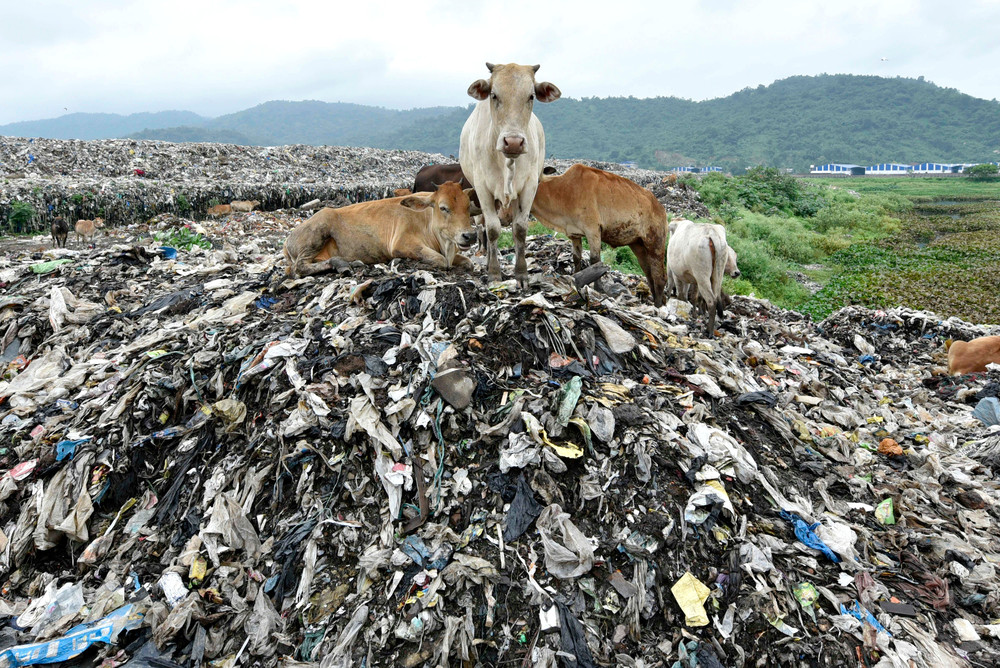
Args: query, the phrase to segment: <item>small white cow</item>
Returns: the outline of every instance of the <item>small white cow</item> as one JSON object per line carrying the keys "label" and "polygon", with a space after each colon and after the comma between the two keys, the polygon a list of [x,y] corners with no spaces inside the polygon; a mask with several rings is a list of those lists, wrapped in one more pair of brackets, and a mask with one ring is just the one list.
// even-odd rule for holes
{"label": "small white cow", "polygon": [[535,83],[534,75],[540,67],[511,64],[496,65],[486,63],[491,75],[489,80],[478,79],[468,88],[468,94],[479,101],[463,128],[461,135],[459,159],[463,173],[475,188],[485,219],[487,238],[487,267],[490,280],[499,280],[501,276],[497,248],[501,224],[512,224],[515,247],[515,276],[523,288],[527,282],[527,268],[524,247],[529,215],[543,167],[545,140],[541,123],[532,112],[534,101],[551,102],[561,97],[560,89],[548,82]]}
{"label": "small white cow", "polygon": [[713,337],[717,314],[722,311],[722,279],[727,270],[733,275],[740,275],[736,266],[736,254],[728,246],[725,229],[722,225],[707,223],[697,223],[684,219],[670,221],[668,228],[670,233],[667,249],[667,295],[675,287],[680,298],[687,297],[689,288],[693,287],[695,291],[692,301],[708,317],[706,335]]}

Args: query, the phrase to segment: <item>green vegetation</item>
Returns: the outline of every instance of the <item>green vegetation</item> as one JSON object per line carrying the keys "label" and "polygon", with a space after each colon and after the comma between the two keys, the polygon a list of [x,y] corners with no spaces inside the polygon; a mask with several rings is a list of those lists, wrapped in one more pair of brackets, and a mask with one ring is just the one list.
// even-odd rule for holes
{"label": "green vegetation", "polygon": [[843,305],[853,303],[876,307],[900,305],[933,311],[943,316],[956,315],[972,322],[1000,323],[1000,271],[1000,213],[995,202],[981,202],[975,205],[964,205],[959,209],[963,214],[934,215],[932,206],[921,210],[922,215],[909,217],[903,232],[879,243],[862,243],[830,256],[829,263],[839,267],[839,272],[814,296],[804,310],[820,317]]}
{"label": "green vegetation", "polygon": [[811,184],[825,185],[834,189],[861,194],[891,194],[906,198],[916,203],[940,200],[978,200],[998,197],[997,183],[982,182],[960,177],[916,177],[902,176],[898,177],[809,178],[804,180]]}
{"label": "green vegetation", "polygon": [[[742,278],[726,281],[726,289],[734,294],[753,294],[820,319],[842,306],[855,303],[878,308],[899,305],[935,311],[943,316],[956,315],[974,322],[1000,322],[1000,271],[1000,207],[996,187],[981,190],[981,184],[961,178],[849,179],[792,179],[774,170],[754,169],[739,178],[716,175],[688,179],[692,186],[698,188],[717,221],[726,225],[729,244],[738,252]],[[807,280],[823,286],[812,295],[805,286]]]}
{"label": "green vegetation", "polygon": [[191,210],[191,206],[187,197],[182,193],[180,193],[175,196],[176,207],[179,213],[183,214],[188,212]]}
{"label": "green vegetation", "polygon": [[965,173],[968,178],[978,181],[989,181],[994,180],[1000,170],[1000,166],[989,163],[975,165],[966,169]]}
{"label": "green vegetation", "polygon": [[6,229],[2,230],[6,233],[15,234],[24,234],[32,231],[31,224],[35,214],[34,208],[28,202],[14,202],[8,215]]}
{"label": "green vegetation", "polygon": [[167,232],[161,232],[154,235],[155,241],[163,245],[175,248],[179,250],[189,250],[196,246],[207,249],[211,248],[211,242],[199,233],[195,232],[190,228],[186,226]]}

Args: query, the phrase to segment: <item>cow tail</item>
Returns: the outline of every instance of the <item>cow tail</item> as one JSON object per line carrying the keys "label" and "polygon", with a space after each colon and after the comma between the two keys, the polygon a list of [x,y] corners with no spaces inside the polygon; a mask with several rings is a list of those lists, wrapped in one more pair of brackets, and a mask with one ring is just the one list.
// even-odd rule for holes
{"label": "cow tail", "polygon": [[713,239],[709,236],[708,240],[711,259],[711,269],[710,280],[713,293],[713,297],[719,293],[719,288],[716,268],[717,262],[717,250]]}

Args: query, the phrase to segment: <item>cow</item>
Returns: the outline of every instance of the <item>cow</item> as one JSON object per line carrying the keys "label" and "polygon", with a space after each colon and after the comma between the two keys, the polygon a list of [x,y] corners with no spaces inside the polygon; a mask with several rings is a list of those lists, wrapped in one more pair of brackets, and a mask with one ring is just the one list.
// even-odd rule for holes
{"label": "cow", "polygon": [[465,177],[473,184],[484,215],[487,237],[487,267],[489,280],[499,280],[501,276],[497,248],[501,222],[512,225],[515,248],[515,275],[522,288],[527,287],[527,267],[524,250],[528,218],[542,172],[545,149],[544,132],[541,123],[532,111],[535,99],[546,104],[561,97],[560,89],[548,82],[535,82],[535,74],[540,66],[485,63],[491,75],[489,80],[480,79],[469,85],[468,94],[479,101],[465,123],[461,134],[459,162]]}
{"label": "cow", "polygon": [[651,192],[628,179],[612,173],[577,163],[560,176],[543,176],[532,203],[531,212],[542,224],[569,237],[573,246],[574,272],[582,270],[582,237],[588,239],[590,264],[599,263],[602,242],[614,247],[629,246],[633,251],[647,279],[654,306],[662,306],[665,281],[664,254],[667,232],[667,217],[663,206]]}
{"label": "cow", "polygon": [[721,309],[722,291],[722,279],[730,258],[725,229],[722,225],[707,223],[697,223],[684,219],[670,221],[668,227],[670,234],[667,251],[668,290],[676,285],[679,293],[686,290],[686,285],[693,285],[696,290],[695,304],[707,316],[706,335],[711,338],[714,334],[717,313]]}
{"label": "cow", "polygon": [[232,212],[250,212],[259,207],[261,203],[257,200],[253,200],[251,201],[235,201],[231,202],[231,208]]}
{"label": "cow", "polygon": [[75,230],[78,243],[81,239],[88,240],[96,234],[97,229],[102,228],[104,222],[103,218],[96,218],[92,220],[78,220],[75,225]]}
{"label": "cow", "polygon": [[228,204],[219,204],[209,208],[206,215],[213,217],[218,217],[232,213],[232,206]]}
{"label": "cow", "polygon": [[404,197],[409,195],[413,193],[412,189],[406,188],[402,188],[398,189],[394,189],[394,197]]}
{"label": "cow", "polygon": [[1000,336],[986,336],[967,341],[953,341],[948,348],[948,371],[950,375],[959,375],[987,371],[986,366],[991,363],[1000,364]]}
{"label": "cow", "polygon": [[359,261],[369,264],[385,262],[398,257],[424,261],[440,268],[471,265],[470,260],[457,252],[468,250],[476,240],[476,234],[471,225],[469,191],[464,191],[457,183],[445,183],[432,193],[370,201],[335,209],[325,207],[295,228],[285,241],[283,252],[286,263],[286,273],[292,277],[317,273],[333,267],[336,261]]}
{"label": "cow", "polygon": [[58,217],[53,220],[50,227],[51,235],[56,246],[65,248],[69,230],[68,224],[62,217]]}
{"label": "cow", "polygon": [[474,187],[464,175],[461,164],[433,164],[422,167],[416,174],[412,192],[431,192],[435,186],[450,181],[458,183],[465,189]]}
{"label": "cow", "polygon": [[[684,282],[678,282],[675,277],[670,277],[669,269],[666,296],[670,297],[675,291],[677,297],[696,304],[698,300],[697,286]],[[736,278],[740,277],[741,273],[737,264],[738,257],[735,250],[729,245],[725,270],[725,275]],[[723,317],[723,311],[732,301],[729,295],[722,291],[717,306],[717,313],[719,317]]]}

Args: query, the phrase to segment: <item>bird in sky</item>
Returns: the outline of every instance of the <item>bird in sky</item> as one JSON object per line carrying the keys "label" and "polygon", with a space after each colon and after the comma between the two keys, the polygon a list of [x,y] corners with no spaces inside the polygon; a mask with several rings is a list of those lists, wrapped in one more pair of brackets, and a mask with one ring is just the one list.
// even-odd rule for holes
{"label": "bird in sky", "polygon": [[883,57],[880,59],[882,62],[886,62],[889,61],[889,58],[885,57]]}

